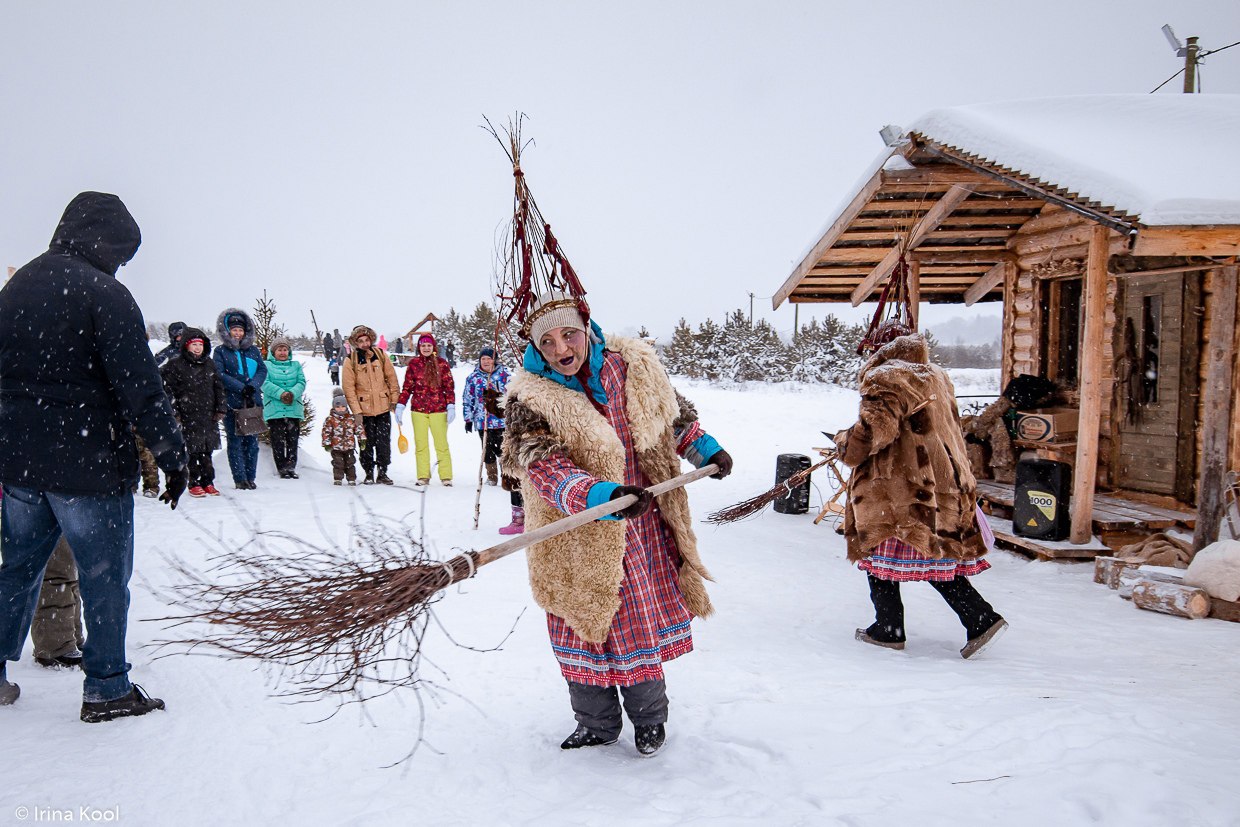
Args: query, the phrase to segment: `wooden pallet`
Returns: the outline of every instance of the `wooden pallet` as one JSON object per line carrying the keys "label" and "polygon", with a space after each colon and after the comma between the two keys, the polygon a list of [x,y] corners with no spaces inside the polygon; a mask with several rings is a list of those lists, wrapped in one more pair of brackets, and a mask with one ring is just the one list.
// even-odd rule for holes
{"label": "wooden pallet", "polygon": [[[1093,526],[1096,531],[1113,532],[1140,530],[1159,530],[1172,527],[1178,524],[1191,528],[1195,526],[1196,514],[1191,511],[1175,509],[1128,500],[1105,494],[1096,494],[1092,517]],[[990,502],[1010,509],[1014,507],[1015,493],[1014,485],[981,479],[977,484],[978,495]]]}
{"label": "wooden pallet", "polygon": [[1038,559],[1045,560],[1083,561],[1092,560],[1097,556],[1110,554],[1110,550],[1097,536],[1091,537],[1090,543],[1078,545],[1063,541],[1045,541],[1016,535],[1013,530],[1011,520],[989,515],[985,515],[998,541],[1018,551],[1035,555]]}

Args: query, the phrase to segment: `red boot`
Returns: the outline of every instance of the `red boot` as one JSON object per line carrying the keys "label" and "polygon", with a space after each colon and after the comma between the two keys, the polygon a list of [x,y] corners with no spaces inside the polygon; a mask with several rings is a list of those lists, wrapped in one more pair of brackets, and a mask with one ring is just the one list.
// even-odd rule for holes
{"label": "red boot", "polygon": [[522,507],[512,506],[512,522],[508,525],[499,529],[500,535],[516,535],[524,533],[524,511]]}

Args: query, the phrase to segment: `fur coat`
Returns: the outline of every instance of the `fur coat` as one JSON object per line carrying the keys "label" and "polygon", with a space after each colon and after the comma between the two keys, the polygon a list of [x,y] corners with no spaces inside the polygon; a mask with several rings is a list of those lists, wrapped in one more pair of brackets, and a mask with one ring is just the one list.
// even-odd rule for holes
{"label": "fur coat", "polygon": [[[875,547],[888,538],[897,537],[931,559],[971,560],[984,555],[987,550],[975,520],[976,482],[969,463],[950,377],[939,367],[929,363],[927,344],[920,335],[901,336],[876,351],[860,372],[860,421],[834,437],[842,461],[854,470],[849,480],[844,526],[849,560],[855,562],[869,556]],[[924,408],[912,412],[929,399]]]}
{"label": "fur coat", "polygon": [[[505,474],[521,481],[527,533],[562,519],[567,516],[543,500],[527,479],[527,467],[558,452],[589,474],[606,481],[625,481],[625,449],[613,428],[582,393],[519,369],[508,384],[504,411],[507,425],[501,462]],[[605,641],[613,618],[620,605],[620,589],[623,581],[626,527],[625,521],[596,521],[531,546],[527,553],[533,597],[542,609],[565,620],[582,639],[596,644]],[[638,340],[611,336],[607,347],[626,362],[625,407],[639,467],[653,486],[680,474],[681,466],[673,435],[673,423],[686,424],[697,419],[692,407],[675,392],[652,347]],[[679,583],[686,607],[696,616],[709,616],[713,611],[703,581],[710,578],[698,554],[686,492],[683,487],[656,498],[660,514],[670,530],[680,555]]]}

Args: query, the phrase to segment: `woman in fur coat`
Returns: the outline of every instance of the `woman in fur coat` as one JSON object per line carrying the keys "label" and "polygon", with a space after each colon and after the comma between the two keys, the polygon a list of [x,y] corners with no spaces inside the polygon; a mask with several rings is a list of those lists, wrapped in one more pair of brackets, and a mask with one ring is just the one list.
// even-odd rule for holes
{"label": "woman in fur coat", "polygon": [[681,456],[700,467],[712,461],[720,467],[719,479],[731,472],[732,459],[699,425],[694,408],[674,391],[653,349],[639,340],[613,337],[605,341],[601,329],[592,321],[588,328],[574,300],[558,293],[539,297],[526,323],[529,341],[522,365],[508,385],[505,410],[506,432],[501,460],[504,474],[520,481],[526,510],[526,526],[531,531],[625,494],[638,494],[639,501],[617,514],[531,546],[527,553],[533,596],[547,614],[552,649],[566,681],[578,726],[560,746],[571,749],[615,743],[622,728],[621,698],[635,730],[635,744],[642,755],[654,754],[664,743],[668,704],[662,663],[692,650],[690,620],[713,612],[703,581],[710,578],[698,555],[686,493],[682,488],[651,499],[645,488],[679,475]]}
{"label": "woman in fur coat", "polygon": [[928,581],[956,613],[967,632],[967,642],[961,653],[966,659],[978,654],[1008,626],[973,587],[967,578],[991,567],[982,557],[989,551],[975,516],[976,483],[969,464],[950,378],[941,368],[930,363],[926,340],[896,321],[881,324],[873,337],[877,349],[860,371],[861,404],[858,423],[834,436],[840,459],[851,468],[844,524],[849,559],[867,573],[877,621],[866,629],[857,629],[857,640],[900,651],[906,646],[900,582]]}

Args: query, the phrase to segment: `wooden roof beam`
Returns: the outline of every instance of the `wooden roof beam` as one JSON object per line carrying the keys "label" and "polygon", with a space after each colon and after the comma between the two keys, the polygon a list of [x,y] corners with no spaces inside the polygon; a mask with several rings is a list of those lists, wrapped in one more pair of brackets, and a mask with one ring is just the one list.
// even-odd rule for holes
{"label": "wooden roof beam", "polygon": [[772,308],[777,309],[804,276],[818,261],[825,251],[829,250],[855,217],[861,212],[881,187],[882,179],[881,167],[865,184],[792,272],[772,298]]}
{"label": "wooden roof beam", "polygon": [[1008,266],[1014,266],[1006,262],[999,262],[984,274],[971,286],[964,293],[964,305],[970,306],[989,293],[997,286],[1003,282]]}
{"label": "wooden roof beam", "polygon": [[861,304],[879,281],[889,275],[896,265],[902,253],[912,251],[962,202],[970,195],[971,189],[966,185],[954,185],[918,222],[909,233],[903,245],[897,243],[853,292],[850,297],[853,307]]}
{"label": "wooden roof beam", "polygon": [[1139,230],[1132,253],[1137,256],[1232,256],[1240,254],[1240,226],[1220,225],[1204,225],[1195,227],[1177,226],[1146,227]]}

